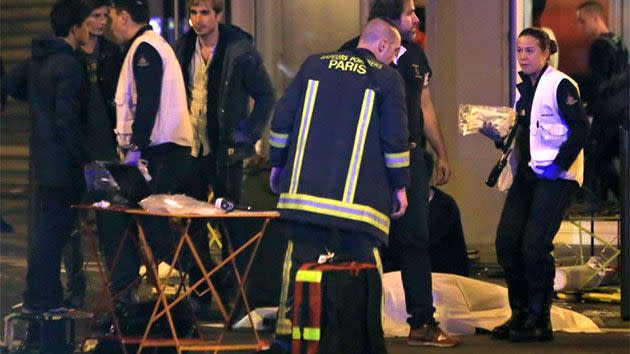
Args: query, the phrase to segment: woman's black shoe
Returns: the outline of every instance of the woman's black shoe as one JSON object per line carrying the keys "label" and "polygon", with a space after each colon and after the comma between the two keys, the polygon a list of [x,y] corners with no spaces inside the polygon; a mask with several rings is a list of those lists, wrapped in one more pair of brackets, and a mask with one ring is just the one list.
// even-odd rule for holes
{"label": "woman's black shoe", "polygon": [[520,328],[509,329],[509,340],[513,342],[536,342],[549,341],[553,339],[553,332],[551,322],[549,317],[537,318],[530,316]]}
{"label": "woman's black shoe", "polygon": [[517,311],[513,310],[512,315],[505,323],[494,328],[491,333],[492,338],[497,339],[509,339],[510,335],[510,330],[518,328],[524,324],[527,318],[527,313],[522,311]]}

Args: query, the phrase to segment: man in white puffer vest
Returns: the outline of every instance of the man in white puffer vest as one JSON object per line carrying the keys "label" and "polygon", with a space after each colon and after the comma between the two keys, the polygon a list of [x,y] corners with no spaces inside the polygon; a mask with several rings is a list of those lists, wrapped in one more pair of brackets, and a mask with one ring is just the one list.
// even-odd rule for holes
{"label": "man in white puffer vest", "polygon": [[[183,77],[178,61],[170,45],[148,25],[150,17],[147,0],[116,0],[111,3],[109,10],[112,34],[119,44],[124,45],[125,57],[121,70],[115,95],[116,113],[116,126],[115,131],[119,148],[124,154],[124,164],[137,165],[141,158],[148,162],[148,169],[152,178],[150,182],[151,192],[155,194],[166,193],[173,194],[182,192],[182,172],[188,168],[193,137],[192,127],[188,114],[186,96]],[[143,226],[151,244],[154,255],[159,261],[168,258],[174,249],[170,230],[166,220],[147,217],[143,219]],[[135,279],[132,273],[137,273],[138,267],[129,267],[115,271],[125,273],[125,278]]]}
{"label": "man in white puffer vest", "polygon": [[135,165],[141,157],[149,161],[149,171],[156,181],[152,181],[153,193],[176,192],[180,172],[188,160],[193,139],[192,126],[189,119],[183,78],[179,64],[170,45],[148,25],[149,11],[146,0],[118,0],[112,2],[109,12],[111,20],[112,33],[118,42],[126,45],[126,54],[118,81],[115,97],[117,122],[115,131],[118,143],[125,153],[125,163]]}

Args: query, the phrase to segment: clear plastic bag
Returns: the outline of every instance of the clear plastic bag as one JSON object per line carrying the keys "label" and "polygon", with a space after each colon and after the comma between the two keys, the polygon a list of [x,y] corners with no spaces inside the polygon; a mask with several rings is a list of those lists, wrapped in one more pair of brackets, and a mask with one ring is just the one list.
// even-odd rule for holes
{"label": "clear plastic bag", "polygon": [[464,136],[471,134],[478,133],[484,122],[489,122],[497,129],[501,136],[506,136],[509,132],[515,121],[516,113],[512,108],[500,106],[489,106],[477,105],[464,104],[459,105],[458,120],[460,132]]}
{"label": "clear plastic bag", "polygon": [[142,208],[148,211],[165,212],[176,214],[186,214],[209,215],[213,215],[225,213],[225,211],[211,204],[197,200],[191,197],[181,194],[172,195],[166,194],[155,194],[141,200],[139,204]]}

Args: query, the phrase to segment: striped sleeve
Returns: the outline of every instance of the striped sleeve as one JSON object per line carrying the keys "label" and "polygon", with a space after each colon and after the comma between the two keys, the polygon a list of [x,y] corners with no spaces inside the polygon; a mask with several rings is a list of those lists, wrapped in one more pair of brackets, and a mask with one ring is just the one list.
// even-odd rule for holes
{"label": "striped sleeve", "polygon": [[271,130],[269,139],[269,143],[272,147],[281,149],[285,148],[288,144],[289,134],[285,134],[272,131]]}
{"label": "striped sleeve", "polygon": [[384,155],[384,159],[388,172],[391,188],[396,189],[408,186],[410,182],[409,167],[410,161],[409,138],[406,105],[403,87],[402,80],[398,72],[394,72],[391,76],[390,83],[383,91],[383,98],[380,109],[381,114],[380,121],[380,127],[381,139]]}
{"label": "striped sleeve", "polygon": [[387,168],[404,168],[409,167],[410,159],[410,152],[408,151],[397,153],[385,153],[385,160]]}
{"label": "striped sleeve", "polygon": [[299,117],[298,111],[303,91],[305,87],[304,83],[302,70],[306,63],[305,63],[295,77],[285,92],[276,105],[271,125],[271,131],[269,139],[270,149],[270,161],[273,167],[284,167],[286,162],[291,138],[291,133],[296,122]]}

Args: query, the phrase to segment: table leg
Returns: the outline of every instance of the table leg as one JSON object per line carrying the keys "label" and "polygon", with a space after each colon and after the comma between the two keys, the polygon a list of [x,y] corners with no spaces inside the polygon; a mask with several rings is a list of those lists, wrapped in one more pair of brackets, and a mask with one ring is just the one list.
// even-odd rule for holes
{"label": "table leg", "polygon": [[[254,335],[257,343],[260,343],[260,338],[256,330],[251,314],[251,310],[244,287],[244,285],[247,280],[249,273],[252,264],[269,221],[270,220],[266,218],[260,231],[250,239],[250,241],[255,240],[256,244],[255,244],[249,257],[245,272],[242,279],[235,261],[235,257],[232,257],[231,261],[235,274],[238,285],[239,291],[234,301],[234,306],[230,312],[229,318],[224,329],[221,333],[218,342],[222,343],[226,330],[228,330],[227,325],[231,319],[235,314],[235,309],[237,308],[238,302],[242,299],[244,303],[247,315],[253,330]],[[242,246],[235,254],[229,233],[229,232],[224,222],[219,223],[223,230],[223,234],[226,238],[228,249],[230,255],[237,255],[244,250]]]}
{"label": "table leg", "polygon": [[196,263],[203,275],[203,280],[205,280],[211,293],[213,298],[217,299],[217,304],[224,319],[226,321],[228,320],[228,316],[221,298],[213,284],[210,277],[208,274],[195,246],[187,233],[184,237],[194,258]]}
{"label": "table leg", "polygon": [[[158,293],[158,299],[156,302],[156,308],[154,308],[154,313],[150,319],[138,349],[137,354],[141,354],[143,347],[143,343],[146,339],[153,323],[158,317],[154,316],[160,303],[164,306],[164,307],[173,339],[175,341],[176,347],[179,347],[179,341],[172,317],[168,305],[166,297],[164,293],[164,288],[160,281],[159,276],[154,257],[153,257],[151,249],[146,239],[139,217],[134,217],[138,230],[138,237],[140,241],[140,248],[146,257],[146,261],[145,265],[147,269],[147,275],[152,273],[154,284]],[[182,244],[181,239],[176,254],[177,256],[181,248]]]}
{"label": "table leg", "polygon": [[[231,261],[239,254],[243,252],[246,248],[250,246],[255,242],[261,237],[262,237],[262,233],[258,233],[258,234],[254,236],[233,253],[226,258],[209,271],[207,273],[203,278],[199,280],[194,284],[189,286],[185,293],[176,299],[172,301],[168,308],[171,308],[180,302],[193,292],[197,288],[204,282],[221,268]],[[164,309],[156,315],[160,317],[166,313]],[[204,292],[202,295],[206,293]]]}
{"label": "table leg", "polygon": [[[99,254],[100,254],[97,244],[97,236],[93,229],[85,228],[82,233],[87,235],[89,245],[98,267],[99,275],[103,284],[103,288],[100,296],[105,297],[108,301],[114,327],[117,336],[122,336],[118,319],[115,308],[115,300],[114,296],[117,294],[112,294],[109,288],[111,282],[111,278],[110,274],[114,271],[119,257],[122,246],[128,237],[128,232],[125,233],[118,247],[114,260],[112,260],[112,267],[109,272],[105,271]],[[120,346],[124,354],[128,354],[124,345],[121,341]],[[92,320],[89,326],[89,332],[93,324],[94,320]]]}
{"label": "table leg", "polygon": [[[140,354],[144,346],[153,347],[156,343],[147,338],[152,324],[164,315],[168,318],[175,347],[178,353],[185,351],[214,350],[216,354],[220,350],[238,350],[251,349],[252,345],[221,345],[227,329],[224,327],[217,342],[182,340],[178,339],[171,316],[170,309],[185,299],[197,288],[205,282],[210,286],[204,293],[210,290],[222,308],[222,313],[227,322],[233,314],[228,316],[218,294],[209,278],[221,268],[230,263],[235,267],[234,258],[254,244],[243,278],[236,268],[236,276],[240,292],[248,312],[248,315],[256,341],[256,348],[261,349],[262,342],[255,328],[250,314],[251,310],[243,287],[247,279],[251,267],[265,230],[270,220],[266,218],[260,231],[253,236],[236,250],[234,251],[230,241],[228,257],[207,272],[195,246],[188,233],[189,220],[181,235],[171,267],[172,269],[180,255],[184,242],[190,248],[196,263],[203,273],[203,277],[176,298],[169,304],[164,293],[165,287],[161,284],[153,256],[142,228],[137,218],[139,246],[143,253],[148,276],[154,279],[154,283],[158,291],[158,299],[152,315],[139,347],[137,354]],[[158,312],[160,303],[164,307]],[[157,346],[168,346],[165,342]],[[225,238],[230,240],[229,235]]]}

